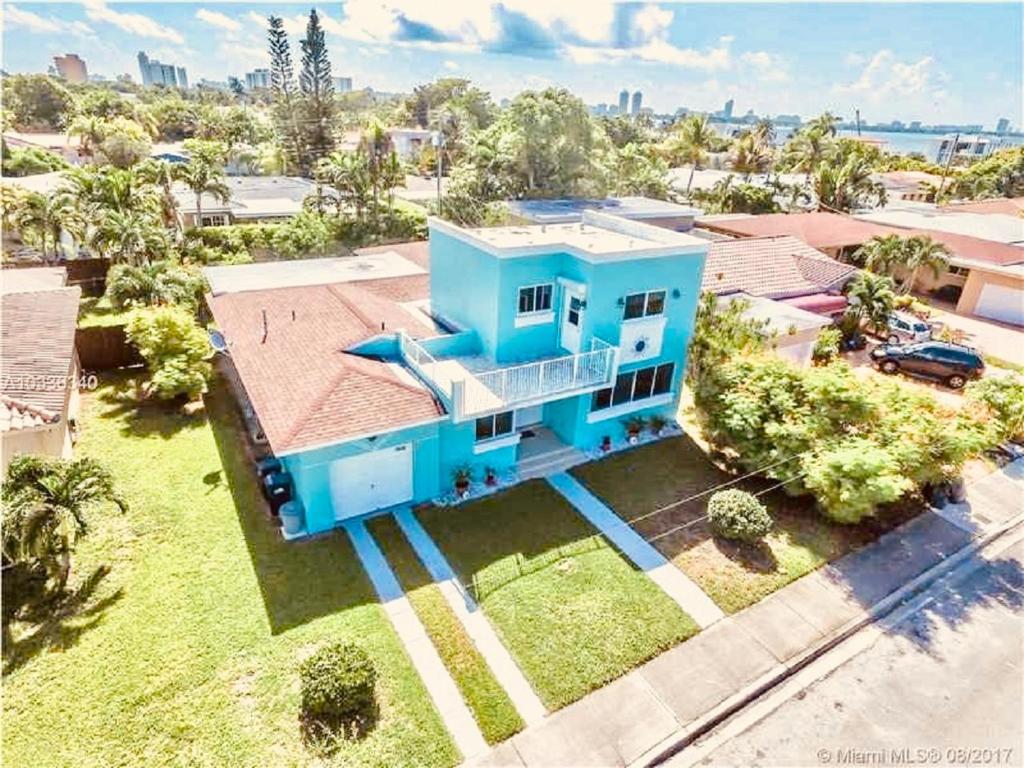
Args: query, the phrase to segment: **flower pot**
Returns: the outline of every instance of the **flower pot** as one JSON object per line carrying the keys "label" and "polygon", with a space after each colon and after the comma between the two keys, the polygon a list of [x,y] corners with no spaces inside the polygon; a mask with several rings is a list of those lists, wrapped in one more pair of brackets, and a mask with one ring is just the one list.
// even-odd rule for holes
{"label": "flower pot", "polygon": [[628,435],[628,442],[632,445],[636,445],[639,440],[639,432],[629,432]]}
{"label": "flower pot", "polygon": [[455,483],[455,487],[456,495],[460,498],[464,498],[468,495],[469,489],[469,482],[461,481]]}
{"label": "flower pot", "polygon": [[485,484],[490,487],[495,487],[498,483],[497,477],[493,475],[488,475],[485,480]]}

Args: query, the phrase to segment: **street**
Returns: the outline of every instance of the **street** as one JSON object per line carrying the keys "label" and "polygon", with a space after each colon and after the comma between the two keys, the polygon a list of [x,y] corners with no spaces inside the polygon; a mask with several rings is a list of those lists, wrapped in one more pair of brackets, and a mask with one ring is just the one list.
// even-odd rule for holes
{"label": "street", "polygon": [[862,631],[814,664],[826,663],[829,655],[841,657],[822,672],[811,667],[669,761],[675,768],[692,765],[727,766],[915,765],[1022,765],[1024,761],[1024,576],[1024,542],[1018,540],[1004,550],[975,560],[979,567],[966,575],[961,568],[876,626]]}

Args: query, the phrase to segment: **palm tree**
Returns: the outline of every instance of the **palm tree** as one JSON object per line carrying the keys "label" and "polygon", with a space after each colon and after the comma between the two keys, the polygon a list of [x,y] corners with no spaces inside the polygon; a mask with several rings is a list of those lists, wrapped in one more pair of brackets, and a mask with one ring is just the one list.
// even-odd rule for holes
{"label": "palm tree", "polygon": [[922,268],[928,268],[937,279],[949,266],[950,251],[942,244],[925,235],[921,235],[905,239],[905,257],[902,265],[908,270],[908,274],[901,287],[901,293],[909,293],[915,284],[918,274]]}
{"label": "palm tree", "polygon": [[856,261],[875,273],[881,274],[892,275],[894,269],[902,265],[904,261],[903,246],[903,238],[895,234],[881,236],[875,236],[863,244],[854,254]]}
{"label": "palm tree", "polygon": [[691,164],[691,169],[685,195],[689,195],[696,169],[705,159],[708,151],[714,144],[717,135],[706,115],[690,115],[682,121],[677,129],[673,142],[679,156],[683,161]]}
{"label": "palm tree", "polygon": [[195,222],[198,227],[202,227],[202,194],[209,194],[226,203],[230,197],[230,191],[224,180],[220,167],[197,157],[193,157],[185,164],[180,164],[175,167],[175,176],[185,184],[195,196],[196,208]]}
{"label": "palm tree", "polygon": [[834,144],[826,134],[805,127],[795,132],[782,151],[783,164],[796,173],[804,172],[807,182],[815,170],[834,153]]}
{"label": "palm tree", "polygon": [[30,193],[21,198],[12,217],[16,228],[22,233],[34,237],[39,246],[43,261],[48,263],[51,252],[49,246],[52,245],[52,255],[57,258],[62,231],[79,233],[82,228],[80,220],[69,196],[59,191],[51,194]]}
{"label": "palm tree", "polygon": [[877,332],[885,328],[892,310],[895,298],[892,279],[887,276],[878,275],[865,271],[859,273],[850,283],[847,288],[847,296],[850,302],[847,312],[857,319],[858,323],[866,323]]}
{"label": "palm tree", "polygon": [[871,166],[861,155],[853,154],[841,165],[822,163],[815,168],[811,180],[811,190],[816,201],[816,206],[818,211],[847,212],[870,205],[884,205],[887,198],[884,187],[872,178],[873,171]]}
{"label": "palm tree", "polygon": [[179,222],[177,214],[177,200],[173,193],[173,184],[176,179],[176,173],[173,165],[166,161],[151,158],[137,166],[138,175],[146,184],[151,184],[160,190],[160,199],[161,215],[165,226],[170,229],[179,229]]}
{"label": "palm tree", "polygon": [[93,459],[66,460],[23,455],[13,459],[8,467],[2,493],[4,501],[2,547],[4,560],[8,562],[34,561],[42,564],[60,591],[66,586],[71,571],[71,554],[77,540],[88,532],[87,512],[90,508],[105,502],[112,502],[123,512],[128,506],[115,490],[112,475]]}
{"label": "palm tree", "polygon": [[758,120],[755,124],[752,133],[757,143],[764,147],[770,148],[774,147],[776,136],[775,126],[773,122],[770,118],[765,117]]}
{"label": "palm tree", "polygon": [[362,136],[360,148],[367,158],[373,198],[373,214],[376,221],[378,213],[379,195],[388,157],[393,151],[392,141],[386,130],[379,121],[373,120]]}
{"label": "palm tree", "polygon": [[751,175],[755,173],[764,173],[769,167],[771,160],[770,152],[756,138],[752,133],[746,132],[734,142],[731,150],[729,163],[732,170],[743,175],[744,181],[748,181]]}
{"label": "palm tree", "polygon": [[92,115],[78,115],[70,124],[67,131],[68,136],[78,136],[80,140],[79,145],[79,152],[91,160],[94,156],[97,148],[106,136],[106,121],[102,118]]}
{"label": "palm tree", "polygon": [[124,213],[118,211],[111,211],[97,226],[91,237],[91,245],[111,257],[113,262],[130,264],[136,266],[149,263],[151,255],[163,256],[168,252],[169,244],[166,231],[151,213],[136,211]]}
{"label": "palm tree", "polygon": [[334,195],[325,195],[324,199],[333,203],[339,216],[347,208],[354,210],[357,218],[361,218],[370,198],[371,183],[368,161],[364,154],[353,152],[335,152],[320,161],[317,167],[317,179],[321,184],[331,187],[334,191]]}
{"label": "palm tree", "polygon": [[839,121],[839,117],[827,111],[817,117],[809,121],[804,127],[806,130],[820,134],[824,136],[835,137],[837,134],[837,128]]}

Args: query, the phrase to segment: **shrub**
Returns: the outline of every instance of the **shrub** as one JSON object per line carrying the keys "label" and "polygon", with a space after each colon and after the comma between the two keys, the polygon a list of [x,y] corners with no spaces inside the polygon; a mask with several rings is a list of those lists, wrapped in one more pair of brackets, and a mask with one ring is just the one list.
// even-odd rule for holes
{"label": "shrub", "polygon": [[300,669],[301,687],[301,709],[304,717],[327,724],[340,724],[366,722],[372,718],[376,707],[375,700],[376,671],[368,655],[362,648],[349,643],[339,642],[322,648],[302,664]]}
{"label": "shrub", "polygon": [[137,306],[150,306],[162,304],[180,304],[194,310],[198,305],[205,288],[205,279],[196,269],[181,266],[165,261],[143,266],[119,264],[112,267],[108,276],[106,294],[115,308],[122,309]]}
{"label": "shrub", "polygon": [[709,524],[715,534],[727,539],[751,543],[760,540],[772,529],[773,521],[764,505],[752,494],[736,489],[728,489],[714,493],[709,500],[708,509]]}
{"label": "shrub", "polygon": [[838,358],[840,350],[840,344],[843,337],[843,333],[841,329],[833,326],[822,329],[816,340],[812,355],[815,363],[824,364],[829,363]]}
{"label": "shrub", "polygon": [[974,402],[982,404],[990,416],[994,442],[1009,440],[1024,441],[1024,377],[1017,374],[1001,377],[989,377],[967,385],[966,396]]}
{"label": "shrub", "polygon": [[161,399],[171,399],[183,393],[193,400],[206,391],[206,385],[212,373],[211,365],[207,361],[212,353],[206,333],[196,324],[190,311],[181,307],[168,306],[157,308],[135,309],[126,328],[127,337],[136,345],[150,372],[150,380],[147,386],[148,392]]}
{"label": "shrub", "polygon": [[817,498],[820,506],[828,517],[837,522],[852,524],[860,522],[863,518],[874,514],[878,505],[895,501],[913,486],[912,481],[903,474],[896,458],[889,451],[868,439],[854,438],[842,444],[817,452],[804,462],[807,473],[804,482]]}

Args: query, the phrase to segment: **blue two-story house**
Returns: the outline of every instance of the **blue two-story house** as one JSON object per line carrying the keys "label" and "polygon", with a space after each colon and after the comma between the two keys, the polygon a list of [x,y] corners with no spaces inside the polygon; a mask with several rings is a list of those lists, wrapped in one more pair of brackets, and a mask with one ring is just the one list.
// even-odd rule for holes
{"label": "blue two-story house", "polygon": [[457,470],[468,469],[478,484],[490,474],[504,479],[539,474],[583,459],[607,438],[620,444],[628,418],[658,414],[671,421],[676,413],[708,245],[706,240],[605,214],[586,212],[578,223],[469,229],[431,218],[429,243],[370,248],[353,258],[210,268],[211,308],[227,342],[246,407],[289,472],[305,510],[305,533],[324,531],[346,519],[396,505],[429,501],[450,493]]}

